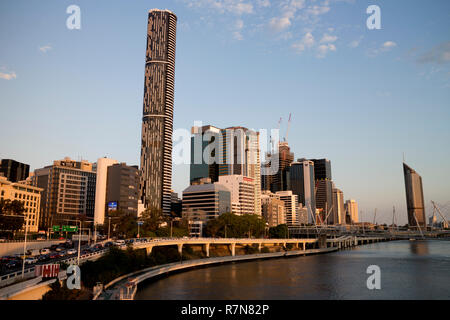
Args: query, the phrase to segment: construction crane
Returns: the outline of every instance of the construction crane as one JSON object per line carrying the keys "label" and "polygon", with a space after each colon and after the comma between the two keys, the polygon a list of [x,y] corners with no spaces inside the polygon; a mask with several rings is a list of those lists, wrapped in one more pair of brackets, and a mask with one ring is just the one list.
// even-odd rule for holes
{"label": "construction crane", "polygon": [[287,130],[286,133],[285,141],[288,142],[288,136],[290,128],[291,120],[291,112],[289,115]]}

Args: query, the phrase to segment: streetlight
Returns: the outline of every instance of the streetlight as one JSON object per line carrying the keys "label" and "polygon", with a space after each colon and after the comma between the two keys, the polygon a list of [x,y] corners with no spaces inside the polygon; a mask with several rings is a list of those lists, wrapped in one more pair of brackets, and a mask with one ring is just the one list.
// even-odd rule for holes
{"label": "streetlight", "polygon": [[108,240],[110,240],[110,229],[111,217],[108,217],[109,222],[108,227]]}
{"label": "streetlight", "polygon": [[22,278],[24,278],[25,261],[26,248],[27,240],[28,223],[28,218],[26,217],[25,229],[25,233],[24,250],[23,258],[22,271]]}
{"label": "streetlight", "polygon": [[79,232],[78,248],[77,253],[77,261],[78,267],[80,264],[80,257],[81,241],[81,237],[82,221],[77,219],[77,220],[64,219],[64,221],[74,222],[78,222],[80,223]]}
{"label": "streetlight", "polygon": [[140,225],[144,224],[143,223],[143,221],[137,221],[137,222],[138,227],[137,238],[140,238]]}

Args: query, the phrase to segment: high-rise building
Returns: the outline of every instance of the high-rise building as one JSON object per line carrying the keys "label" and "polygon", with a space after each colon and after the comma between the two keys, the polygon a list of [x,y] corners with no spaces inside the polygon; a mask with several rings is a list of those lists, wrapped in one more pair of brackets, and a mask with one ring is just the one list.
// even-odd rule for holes
{"label": "high-rise building", "polygon": [[291,191],[278,191],[276,193],[284,203],[285,207],[285,216],[286,224],[289,226],[298,226],[300,223],[298,213],[299,204],[298,200],[298,196]]}
{"label": "high-rise building", "polygon": [[256,201],[254,192],[255,186],[255,182],[252,178],[241,175],[224,175],[219,177],[219,181],[218,183],[230,190],[231,196],[231,203],[232,213],[237,215],[250,214],[255,214],[255,201]]}
{"label": "high-rise building", "polygon": [[340,189],[334,188],[333,191],[333,206],[336,218],[337,218],[337,224],[341,224],[342,225],[346,224],[346,214],[344,206],[344,197],[343,193]]}
{"label": "high-rise building", "polygon": [[181,217],[182,215],[182,200],[178,197],[178,193],[172,191],[171,196],[171,215],[177,217]]}
{"label": "high-rise building", "polygon": [[359,223],[358,206],[357,202],[356,201],[351,199],[352,200],[347,200],[344,207],[347,215],[350,217],[351,221],[351,223]]}
{"label": "high-rise building", "polygon": [[263,191],[261,195],[261,201],[262,215],[270,227],[274,227],[286,223],[285,211],[285,207],[284,202],[280,199],[280,195],[275,194],[269,191]]}
{"label": "high-rise building", "polygon": [[303,159],[298,159],[296,162],[291,163],[290,174],[290,181],[292,192],[298,196],[299,202],[302,206],[306,208],[307,212],[307,223],[313,223],[314,215],[316,210],[315,189],[314,162],[309,160]]}
{"label": "high-rise building", "polygon": [[270,159],[263,165],[266,167],[271,167],[271,161],[278,161],[278,171],[271,175],[263,175],[262,188],[265,190],[270,190],[274,192],[291,190],[290,179],[290,165],[294,160],[294,154],[290,150],[290,148],[287,142],[280,142],[278,145],[278,152],[271,154]]}
{"label": "high-rise building", "polygon": [[315,186],[316,208],[319,209],[319,215],[316,217],[317,223],[330,224],[338,224],[337,209],[333,205],[333,192],[334,184],[332,180],[331,168],[331,164],[330,160],[326,159],[310,159],[313,161],[314,165]]}
{"label": "high-rise building", "polygon": [[96,170],[96,185],[95,200],[94,219],[94,223],[100,225],[104,224],[106,204],[107,179],[108,173],[108,167],[118,162],[117,160],[111,159],[105,157],[97,159]]}
{"label": "high-rise building", "polygon": [[414,227],[426,227],[426,218],[425,213],[422,180],[421,176],[413,169],[403,162],[404,177],[405,183],[406,197],[408,218],[408,222],[409,226]]}
{"label": "high-rise building", "polygon": [[124,163],[116,163],[107,168],[106,202],[106,206],[109,210],[112,207],[124,213],[138,216],[139,180],[139,171],[137,166],[129,166]]}
{"label": "high-rise building", "polygon": [[16,182],[8,181],[6,177],[0,177],[0,200],[9,200],[13,201],[16,200],[22,202],[24,206],[24,219],[23,230],[27,229],[29,233],[30,232],[37,232],[39,228],[40,208],[41,197],[41,193],[43,189],[29,185]]}
{"label": "high-rise building", "polygon": [[259,133],[243,127],[231,127],[224,129],[220,129],[209,125],[201,127],[193,127],[191,131],[193,135],[191,139],[191,183],[197,179],[210,177],[212,182],[219,181],[221,176],[238,175],[248,177],[254,181],[254,206],[252,214],[261,215],[261,209],[260,199],[261,191],[261,176],[259,138]]}
{"label": "high-rise building", "polygon": [[316,208],[320,209],[321,214],[317,223],[328,224],[337,224],[337,218],[335,214],[336,211],[333,206],[333,193],[334,183],[330,180],[324,179],[326,180],[316,180]]}
{"label": "high-rise building", "polygon": [[140,169],[140,197],[145,207],[150,208],[162,209],[164,214],[170,214],[171,198],[172,163],[172,143],[174,99],[175,56],[176,40],[176,30],[177,18],[175,14],[168,10],[151,9],[148,15],[147,41],[145,71],[142,131]]}
{"label": "high-rise building", "polygon": [[53,225],[62,224],[70,220],[78,219],[82,215],[89,219],[94,219],[95,196],[96,184],[96,173],[93,169],[93,164],[85,160],[77,161],[72,160],[67,157],[62,160],[54,161],[53,165],[47,166],[43,168],[36,169],[33,178],[33,184],[38,187],[44,189],[41,199],[41,212],[40,227],[45,230]]}
{"label": "high-rise building", "polygon": [[217,182],[219,173],[219,165],[215,155],[220,151],[210,147],[208,156],[205,160],[204,154],[209,145],[213,144],[219,140],[221,129],[210,125],[201,127],[192,127],[191,130],[192,135],[191,140],[191,153],[190,176],[190,183],[198,179],[209,177],[212,182]]}
{"label": "high-rise building", "polygon": [[318,180],[323,180],[327,179],[328,180],[332,180],[331,165],[331,164],[330,160],[326,159],[312,159],[310,160],[314,162],[314,167],[315,179]]}
{"label": "high-rise building", "polygon": [[2,159],[0,165],[0,173],[3,173],[3,176],[6,177],[8,181],[13,182],[17,182],[22,181],[27,179],[29,175],[29,170],[30,166],[27,164],[21,163],[17,161],[10,159]]}

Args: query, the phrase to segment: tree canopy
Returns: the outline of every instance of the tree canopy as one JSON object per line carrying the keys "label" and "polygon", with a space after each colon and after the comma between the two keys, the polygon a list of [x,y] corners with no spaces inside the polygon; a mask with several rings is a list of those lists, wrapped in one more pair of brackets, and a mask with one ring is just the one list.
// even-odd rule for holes
{"label": "tree canopy", "polygon": [[6,200],[0,199],[0,230],[12,232],[13,233],[19,230],[23,227],[24,221],[25,216],[24,215],[25,210],[23,202],[16,200],[12,201],[8,199]]}
{"label": "tree canopy", "polygon": [[224,213],[217,218],[207,222],[205,230],[206,236],[215,237],[221,237],[236,238],[249,237],[247,238],[255,237],[257,238],[263,236],[265,231],[265,220],[261,217],[257,215],[244,214],[239,216],[231,213]]}

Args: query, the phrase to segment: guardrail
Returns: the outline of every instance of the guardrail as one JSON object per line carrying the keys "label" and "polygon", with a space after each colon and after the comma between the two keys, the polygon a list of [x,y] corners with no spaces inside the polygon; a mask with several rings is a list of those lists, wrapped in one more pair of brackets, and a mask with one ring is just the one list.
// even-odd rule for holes
{"label": "guardrail", "polygon": [[[7,286],[22,278],[22,269],[11,273],[0,276],[0,288]],[[87,260],[96,260],[108,250],[104,250],[95,252],[87,254],[80,256],[80,263],[84,262]],[[35,266],[30,267],[24,270],[24,276],[23,280],[31,279],[35,277]],[[47,263],[63,263],[72,264],[77,262],[78,258],[77,256],[59,260],[54,262],[50,261]],[[38,265],[48,264],[46,263],[39,263]]]}

